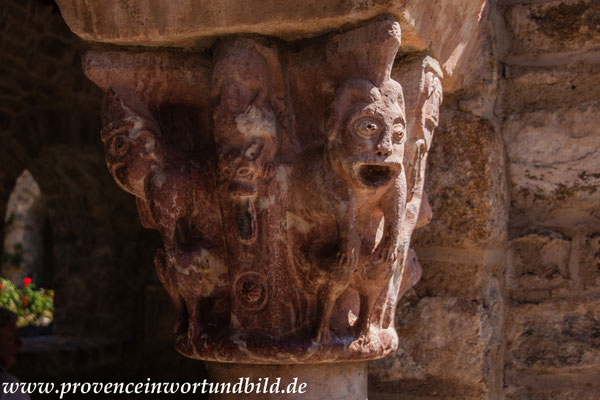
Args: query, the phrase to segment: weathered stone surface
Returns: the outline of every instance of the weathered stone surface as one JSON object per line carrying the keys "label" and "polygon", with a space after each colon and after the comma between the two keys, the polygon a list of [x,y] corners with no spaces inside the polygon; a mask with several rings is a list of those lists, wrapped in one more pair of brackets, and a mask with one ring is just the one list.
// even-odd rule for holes
{"label": "weathered stone surface", "polygon": [[440,62],[445,75],[445,87],[448,92],[456,90],[477,78],[477,71],[484,67],[485,61],[480,55],[481,47],[484,40],[488,13],[488,3],[483,0],[438,0],[425,2],[417,0],[379,0],[375,1],[347,0],[325,3],[313,0],[293,3],[276,1],[265,2],[261,0],[217,2],[202,0],[185,1],[181,0],[160,3],[143,0],[124,3],[118,0],[110,0],[99,3],[76,0],[58,0],[63,16],[72,30],[85,40],[127,45],[164,46],[211,46],[213,37],[230,34],[251,33],[280,37],[289,40],[316,36],[331,30],[344,28],[349,24],[355,24],[385,13],[393,14],[402,21],[405,34],[404,45],[406,49],[430,50]]}
{"label": "weathered stone surface", "polygon": [[448,297],[410,297],[403,301],[397,317],[397,325],[400,339],[399,348],[396,356],[370,363],[370,372],[372,391],[379,393],[400,393],[401,398],[417,398],[431,396],[438,398],[462,398],[469,399],[496,398],[500,389],[501,375],[498,369],[501,364],[502,318],[503,305],[497,279],[487,279],[487,292],[482,294],[479,299]]}
{"label": "weathered stone surface", "polygon": [[[590,126],[583,130],[575,124],[586,119],[592,121],[598,117],[600,89],[595,83],[600,79],[600,65],[580,62],[571,62],[564,65],[542,66],[505,65],[505,72],[508,78],[504,83],[504,95],[502,101],[502,111],[508,115],[526,118],[530,114],[544,110],[555,113],[573,125],[574,136],[578,137],[597,132]],[[580,118],[572,122],[568,120],[573,118]]]}
{"label": "weathered stone surface", "polygon": [[379,0],[375,2],[360,0],[345,0],[337,2],[321,3],[314,1],[308,1],[296,3],[257,0],[241,3],[235,0],[225,2],[213,2],[204,0],[186,1],[177,0],[164,3],[137,1],[123,3],[117,0],[110,0],[101,4],[77,0],[62,0],[58,2],[63,16],[73,31],[86,40],[123,44],[165,46],[172,45],[187,46],[195,44],[201,38],[243,33],[255,33],[272,36],[282,36],[287,39],[315,36],[344,24],[364,21],[384,12],[394,11],[399,12],[404,2],[396,2],[389,0]]}
{"label": "weathered stone surface", "polygon": [[598,335],[600,328],[600,303],[596,300],[589,299],[575,302],[557,301],[517,306],[512,309],[507,317],[507,368],[516,373],[534,371],[549,373],[576,373],[597,371],[600,364],[600,339]]}
{"label": "weathered stone surface", "polygon": [[578,384],[566,381],[564,383],[566,387],[562,388],[536,388],[522,387],[509,389],[506,394],[506,399],[511,400],[593,400],[600,398],[600,388],[596,387],[589,387],[589,385],[584,385],[588,387],[577,387]]}
{"label": "weathered stone surface", "polygon": [[553,52],[576,51],[597,50],[600,37],[600,5],[593,0],[564,0],[560,1],[546,1],[540,4],[519,4],[509,8],[505,14],[508,27],[513,36],[511,43],[511,52],[517,54],[526,53],[531,55],[543,52]]}
{"label": "weathered stone surface", "polygon": [[[589,223],[598,218],[598,197],[597,186],[599,182],[596,150],[599,138],[596,121],[600,116],[598,97],[600,93],[595,83],[600,79],[600,71],[597,65],[578,64],[558,67],[508,67],[509,77],[506,87],[506,99],[502,105],[507,117],[502,129],[509,161],[510,183],[513,207],[528,215],[529,221],[523,220],[523,225],[533,222],[541,222],[550,218],[566,223],[573,222]],[[519,225],[515,218],[513,225]]]}
{"label": "weathered stone surface", "polygon": [[507,199],[504,190],[504,161],[502,155],[502,144],[499,135],[489,121],[469,114],[452,113],[442,116],[442,122],[436,135],[428,161],[425,189],[428,194],[434,217],[431,223],[425,227],[416,231],[414,236],[415,246],[422,247],[438,246],[455,247],[486,246],[492,247],[501,245],[506,238],[507,210]]}
{"label": "weathered stone surface", "polygon": [[475,301],[481,298],[483,294],[482,289],[490,276],[490,271],[501,270],[499,267],[468,264],[458,264],[449,262],[435,261],[426,261],[420,261],[423,271],[422,278],[414,288],[415,294],[420,297],[458,298]]}
{"label": "weathered stone surface", "polygon": [[530,298],[537,295],[548,296],[552,291],[568,288],[571,277],[570,265],[571,245],[570,238],[554,232],[544,231],[531,233],[510,241],[508,252],[506,278],[508,288],[513,291],[513,296]]}
{"label": "weathered stone surface", "polygon": [[584,289],[596,289],[600,288],[600,234],[595,232],[585,235],[581,250],[580,251],[579,267],[583,286]]}
{"label": "weathered stone surface", "polygon": [[[552,218],[559,221],[579,221],[583,223],[592,223],[599,218],[598,209],[599,193],[597,189],[600,179],[597,160],[597,149],[600,143],[600,136],[593,126],[596,114],[600,114],[594,107],[584,107],[584,112],[575,111],[566,118],[557,113],[548,110],[533,112],[521,117],[515,116],[506,121],[503,130],[509,162],[510,182],[512,205],[517,209],[526,211],[531,221],[542,221]],[[528,220],[522,220],[522,224],[526,225]]]}
{"label": "weathered stone surface", "polygon": [[380,16],[352,29],[310,41],[288,44],[263,38],[239,36],[220,41],[211,51],[187,58],[185,52],[151,51],[122,54],[95,52],[86,57],[86,73],[108,92],[103,105],[103,139],[109,171],[120,187],[135,196],[142,225],[160,232],[164,245],[155,255],[156,270],[176,309],[175,338],[177,349],[188,357],[218,361],[252,363],[311,363],[382,358],[398,346],[393,324],[396,302],[420,277],[420,266],[408,244],[414,226],[426,223],[429,217],[420,217],[425,162],[442,101],[441,68],[433,58],[422,55],[406,66],[413,83],[406,85],[409,107],[405,107],[403,86],[391,78],[392,65],[400,43],[400,24],[391,16]]}

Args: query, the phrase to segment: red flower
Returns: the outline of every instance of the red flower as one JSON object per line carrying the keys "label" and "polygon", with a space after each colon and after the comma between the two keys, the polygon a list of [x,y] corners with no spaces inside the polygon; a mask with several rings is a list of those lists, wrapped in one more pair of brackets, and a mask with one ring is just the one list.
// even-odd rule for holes
{"label": "red flower", "polygon": [[23,283],[25,288],[26,288],[32,283],[32,279],[28,277],[27,277],[23,279]]}
{"label": "red flower", "polygon": [[1,283],[0,286],[0,290],[4,288],[4,287]]}
{"label": "red flower", "polygon": [[23,302],[23,306],[26,307],[27,305],[27,300],[28,302],[27,296],[23,296],[22,298]]}

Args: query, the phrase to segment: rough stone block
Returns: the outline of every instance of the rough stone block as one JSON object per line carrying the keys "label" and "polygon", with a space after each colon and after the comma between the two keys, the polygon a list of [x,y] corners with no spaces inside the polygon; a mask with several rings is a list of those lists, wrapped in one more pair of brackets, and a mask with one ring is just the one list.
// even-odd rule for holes
{"label": "rough stone block", "polygon": [[314,0],[297,2],[253,0],[232,0],[216,2],[203,0],[162,2],[106,0],[102,2],[90,2],[82,0],[57,0],[62,15],[72,31],[85,40],[125,45],[170,46],[209,46],[212,42],[212,37],[238,33],[250,33],[280,37],[286,40],[292,40],[315,36],[384,14],[391,14],[402,20],[403,44],[407,49],[430,50],[440,63],[445,75],[445,90],[449,92],[465,86],[476,77],[476,71],[486,66],[488,60],[480,55],[486,35],[488,5],[485,0],[434,0],[430,1],[410,0],[347,0],[323,2]]}
{"label": "rough stone block", "polygon": [[600,303],[597,299],[573,302],[563,301],[555,301],[538,304],[528,304],[513,308],[507,318],[507,367],[509,371],[518,374],[529,374],[537,372],[552,373],[578,373],[593,370],[597,371],[600,363]]}
{"label": "rough stone block", "polygon": [[509,8],[505,15],[508,27],[513,36],[511,52],[518,54],[522,53],[533,54],[541,52],[582,51],[597,48],[597,44],[600,37],[600,3],[594,0],[563,0],[561,1],[547,1],[541,4],[520,4]]}
{"label": "rough stone block", "polygon": [[493,398],[499,392],[501,369],[500,361],[501,325],[503,307],[497,279],[493,278],[488,280],[483,296],[478,300],[449,297],[445,298],[427,297],[419,298],[413,297],[403,301],[397,314],[397,327],[400,339],[399,349],[396,356],[370,363],[371,392],[376,393],[380,396],[385,393],[394,393],[395,398],[414,398],[427,398],[432,395],[436,398],[447,398],[476,399]]}
{"label": "rough stone block", "polygon": [[580,253],[579,268],[584,289],[595,289],[600,288],[600,233],[595,232],[586,235]]}
{"label": "rough stone block", "polygon": [[[599,108],[600,89],[597,84],[600,79],[600,64],[569,63],[561,66],[531,66],[505,65],[505,73],[508,79],[504,81],[504,93],[502,101],[502,107],[505,115],[512,114],[523,116],[544,109],[560,115],[563,119],[568,119],[570,113],[582,114],[585,120],[585,113],[598,115]],[[585,131],[590,134],[595,131]]]}
{"label": "rough stone block", "polygon": [[591,223],[598,220],[599,215],[600,193],[597,188],[600,183],[600,176],[598,168],[598,151],[600,140],[597,129],[591,127],[600,115],[596,102],[593,112],[589,109],[583,112],[576,110],[570,116],[549,110],[538,111],[519,116],[513,115],[505,122],[503,131],[509,163],[509,171],[512,206],[526,214],[526,218],[520,221],[524,226],[536,222],[544,223],[551,218],[558,224]]}
{"label": "rough stone block", "polygon": [[475,300],[481,299],[482,293],[482,289],[490,275],[487,268],[479,265],[459,264],[437,261],[420,261],[423,272],[422,278],[414,288],[416,295],[422,297],[457,298]]}
{"label": "rough stone block", "polygon": [[597,400],[600,396],[600,388],[594,387],[576,387],[580,385],[571,385],[571,387],[559,388],[548,388],[544,389],[538,388],[521,387],[507,391],[505,399],[509,400]]}
{"label": "rough stone block", "polygon": [[433,212],[433,218],[430,224],[414,233],[413,240],[415,247],[443,246],[448,247],[494,246],[505,241],[505,228],[507,221],[507,202],[504,179],[504,159],[502,155],[502,145],[499,135],[489,121],[472,115],[455,113],[443,116],[440,128],[436,131],[428,160],[427,175],[425,186]]}
{"label": "rough stone block", "polygon": [[553,232],[546,231],[527,234],[521,237],[513,239],[509,245],[507,261],[507,287],[513,291],[512,295],[522,299],[524,295],[528,298],[540,291],[544,293],[554,290],[568,287],[571,274],[569,268],[569,264],[571,249],[571,240],[563,235]]}

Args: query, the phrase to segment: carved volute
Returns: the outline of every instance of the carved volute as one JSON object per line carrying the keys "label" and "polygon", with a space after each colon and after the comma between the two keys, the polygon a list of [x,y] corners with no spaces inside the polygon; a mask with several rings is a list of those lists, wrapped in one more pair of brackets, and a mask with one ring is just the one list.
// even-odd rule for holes
{"label": "carved volute", "polygon": [[432,214],[423,190],[426,158],[439,117],[439,107],[442,100],[441,71],[435,59],[425,56],[398,67],[398,81],[392,78],[392,68],[400,43],[400,23],[391,16],[381,16],[339,33],[293,42],[257,36],[234,36],[216,41],[208,51],[139,50],[123,53],[91,50],[84,60],[87,75],[105,90],[102,136],[109,170],[119,187],[135,196],[142,225],[160,232],[164,246],[155,252],[157,274],[176,307],[177,317],[174,329],[176,348],[185,356],[204,360],[261,364],[312,363],[374,359],[393,353],[399,345],[393,317],[398,300],[421,276],[420,266],[409,246],[412,230],[428,222]]}

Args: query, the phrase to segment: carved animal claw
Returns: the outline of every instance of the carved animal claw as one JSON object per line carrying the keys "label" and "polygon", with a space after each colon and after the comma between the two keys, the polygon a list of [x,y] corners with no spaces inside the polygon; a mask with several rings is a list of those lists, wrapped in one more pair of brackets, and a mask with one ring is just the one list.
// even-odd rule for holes
{"label": "carved animal claw", "polygon": [[338,252],[337,257],[337,266],[344,269],[348,268],[356,264],[357,258],[357,253],[354,248],[350,248],[352,249]]}
{"label": "carved animal claw", "polygon": [[330,334],[329,329],[319,329],[314,339],[314,341],[315,341],[322,344],[326,343],[330,341]]}
{"label": "carved animal claw", "polygon": [[384,263],[391,263],[397,260],[398,256],[397,249],[393,246],[383,246],[379,245],[377,249],[375,255],[375,263],[381,264]]}

